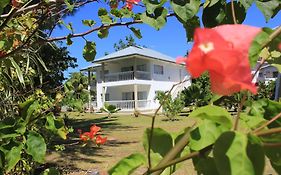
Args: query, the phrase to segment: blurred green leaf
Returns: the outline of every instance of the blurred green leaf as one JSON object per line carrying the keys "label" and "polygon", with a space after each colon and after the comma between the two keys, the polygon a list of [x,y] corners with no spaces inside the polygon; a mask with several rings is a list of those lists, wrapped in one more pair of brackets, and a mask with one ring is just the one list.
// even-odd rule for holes
{"label": "blurred green leaf", "polygon": [[186,22],[196,15],[199,9],[200,3],[201,3],[200,0],[192,0],[186,1],[188,0],[183,1],[179,0],[172,0],[171,3],[171,5],[174,11],[179,18],[185,22]]}
{"label": "blurred green leaf", "polygon": [[95,59],[96,53],[96,46],[95,42],[91,42],[87,41],[85,46],[84,47],[83,52],[83,56],[86,61],[93,61]]}
{"label": "blurred green leaf", "polygon": [[251,175],[255,174],[255,168],[254,168],[252,163],[247,154],[247,148],[248,140],[247,135],[240,133],[232,131],[228,131],[228,132],[223,133],[217,140],[214,145],[213,153],[217,169],[219,173],[219,174],[228,175]]}
{"label": "blurred green leaf", "polygon": [[281,3],[280,0],[266,0],[268,1],[261,0],[257,0],[256,3],[256,5],[258,8],[263,14],[267,22],[268,22],[268,21],[274,14],[274,10],[279,7]]}
{"label": "blurred green leaf", "polygon": [[142,37],[140,29],[137,29],[133,27],[130,27],[130,29],[138,39],[141,39]]}
{"label": "blurred green leaf", "polygon": [[133,173],[135,169],[144,164],[145,164],[146,160],[144,156],[143,155],[139,153],[134,153],[136,154],[132,154],[129,156],[124,158],[118,162],[115,166],[111,168],[108,172],[109,175],[128,175]]}
{"label": "blurred green leaf", "polygon": [[[159,153],[163,158],[167,153],[173,146],[173,141],[172,137],[169,133],[164,130],[160,128],[154,128],[153,131],[151,146],[151,148],[154,153]],[[150,135],[150,128],[147,128],[145,131],[143,138],[143,145],[146,152],[148,151],[148,147]]]}
{"label": "blurred green leaf", "polygon": [[150,14],[146,12],[142,13],[141,16],[140,15],[142,21],[147,24],[153,27],[157,30],[160,30],[166,23],[166,17],[168,13],[168,12],[165,8],[161,7],[162,8],[156,8],[154,12],[154,14]]}
{"label": "blurred green leaf", "polygon": [[34,161],[38,162],[39,163],[44,163],[45,159],[46,151],[46,144],[44,138],[38,133],[34,131],[30,131],[27,137],[26,146],[27,144],[26,152],[33,157]]}

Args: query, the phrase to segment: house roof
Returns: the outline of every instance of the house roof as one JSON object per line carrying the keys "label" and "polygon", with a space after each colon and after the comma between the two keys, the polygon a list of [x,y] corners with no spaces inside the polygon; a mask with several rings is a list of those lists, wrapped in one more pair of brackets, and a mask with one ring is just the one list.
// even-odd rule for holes
{"label": "house roof", "polygon": [[170,62],[175,63],[175,59],[169,56],[163,54],[154,50],[149,49],[147,48],[136,46],[131,46],[113,53],[107,55],[103,57],[97,59],[92,63],[99,63],[108,60],[125,57],[135,55],[139,55],[159,60],[166,61]]}
{"label": "house roof", "polygon": [[100,64],[92,63],[92,64],[86,67],[81,69],[80,71],[85,71],[89,69],[90,68],[94,68],[99,67],[102,65]]}

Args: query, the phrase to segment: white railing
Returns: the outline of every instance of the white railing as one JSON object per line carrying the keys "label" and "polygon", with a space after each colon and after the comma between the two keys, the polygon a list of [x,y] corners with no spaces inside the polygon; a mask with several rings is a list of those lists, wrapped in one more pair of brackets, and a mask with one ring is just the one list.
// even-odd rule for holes
{"label": "white railing", "polygon": [[142,71],[136,71],[136,77],[135,75],[136,79],[145,80],[150,80],[151,79],[150,72]]}
{"label": "white railing", "polygon": [[150,72],[142,71],[136,71],[136,75],[134,76],[134,71],[129,71],[125,72],[121,72],[106,74],[104,76],[105,82],[118,81],[129,80],[133,80],[134,78],[135,77],[136,79],[147,80],[151,79],[150,76]]}
{"label": "white railing", "polygon": [[[106,101],[105,103],[116,106],[117,108],[124,109],[134,109],[135,107],[135,101],[133,100],[124,100],[120,101]],[[139,100],[137,101],[138,107],[139,108],[148,108],[150,105],[150,100]]]}

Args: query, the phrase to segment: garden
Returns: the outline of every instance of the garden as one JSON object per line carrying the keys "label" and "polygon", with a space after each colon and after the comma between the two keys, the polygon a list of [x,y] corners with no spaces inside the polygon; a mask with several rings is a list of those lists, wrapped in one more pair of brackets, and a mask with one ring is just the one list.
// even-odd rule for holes
{"label": "garden", "polygon": [[[260,71],[267,65],[273,66],[280,72],[281,47],[280,0],[163,0],[157,1],[149,0],[1,0],[0,5],[0,161],[0,175],[27,175],[92,174],[127,175],[131,174],[156,175],[185,174],[224,175],[248,175],[281,174],[281,113],[280,90],[280,77],[267,82],[254,82],[255,77],[260,76]],[[183,65],[193,82],[175,97],[171,95],[175,87],[190,80],[185,79],[176,82],[169,91],[157,92],[154,100],[159,103],[157,109],[148,113],[136,110],[130,113],[125,113],[115,105],[104,103],[102,108],[93,111],[90,104],[97,93],[90,88],[91,81],[99,78],[94,75],[87,77],[81,72],[73,71],[67,76],[67,71],[81,66],[84,60],[90,63],[103,51],[106,56],[109,49],[110,34],[121,40],[112,46],[116,51],[132,46],[141,46],[134,39],[141,41],[148,31],[162,32],[168,24],[176,36],[179,25],[184,32],[185,52],[179,53],[174,62]],[[264,23],[255,24],[255,16],[249,21],[247,17],[254,14],[253,7],[264,17]],[[123,39],[115,31],[117,27],[132,34]],[[165,42],[169,35],[162,35],[160,44],[166,43],[181,48],[178,42],[173,43]],[[156,35],[150,34],[149,40],[151,43]],[[266,27],[271,21],[274,26]]]}

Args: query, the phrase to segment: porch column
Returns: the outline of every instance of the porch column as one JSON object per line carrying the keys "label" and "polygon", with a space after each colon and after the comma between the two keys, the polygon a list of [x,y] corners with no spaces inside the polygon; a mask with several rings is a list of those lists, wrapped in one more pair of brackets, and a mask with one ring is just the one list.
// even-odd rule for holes
{"label": "porch column", "polygon": [[137,84],[134,84],[134,102],[135,110],[139,109],[138,108],[138,88]]}
{"label": "porch column", "polygon": [[134,64],[133,71],[134,79],[136,79],[136,70],[137,72],[136,67],[136,58],[134,58]]}
{"label": "porch column", "polygon": [[102,64],[101,78],[102,86],[102,104],[104,107],[105,97],[105,88],[103,84],[104,84],[105,80],[104,71],[105,73],[105,65],[103,62]]}
{"label": "porch column", "polygon": [[91,72],[89,68],[88,71],[88,93],[89,91],[88,98],[89,98],[88,101],[88,109],[90,113],[91,111]]}

